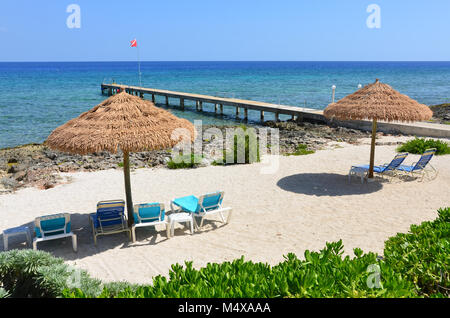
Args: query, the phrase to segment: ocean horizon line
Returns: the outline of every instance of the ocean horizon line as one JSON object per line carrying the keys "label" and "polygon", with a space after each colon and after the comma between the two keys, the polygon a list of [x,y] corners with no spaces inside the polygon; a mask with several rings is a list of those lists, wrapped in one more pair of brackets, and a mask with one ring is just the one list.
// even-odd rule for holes
{"label": "ocean horizon line", "polygon": [[[300,63],[298,62],[307,63],[450,63],[450,60],[141,60],[140,63],[204,63],[202,62],[217,63],[263,63],[267,62],[268,63]],[[136,60],[107,60],[109,61],[100,60],[72,61],[67,60],[63,61],[0,61],[0,63],[109,63],[113,62],[124,63],[136,63]]]}

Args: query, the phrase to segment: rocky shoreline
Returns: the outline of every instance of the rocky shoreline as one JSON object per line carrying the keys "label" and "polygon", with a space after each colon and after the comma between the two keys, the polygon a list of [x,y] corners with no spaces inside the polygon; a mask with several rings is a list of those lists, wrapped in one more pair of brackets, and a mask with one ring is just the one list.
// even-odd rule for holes
{"label": "rocky shoreline", "polygon": [[[41,144],[31,144],[7,149],[0,149],[0,193],[10,193],[18,189],[31,186],[41,189],[48,189],[60,184],[70,182],[70,177],[61,176],[60,172],[94,171],[109,169],[122,169],[122,153],[113,154],[103,152],[86,155],[73,155],[52,150]],[[281,122],[268,121],[264,125],[273,128],[279,128],[280,144],[280,154],[293,152],[301,144],[307,145],[308,150],[327,149],[334,142],[345,142],[357,144],[359,139],[370,136],[368,132],[334,126],[304,122],[285,121]],[[130,161],[132,169],[158,167],[166,166],[171,157],[171,150],[159,150],[134,153],[130,153]],[[207,139],[202,137],[204,158],[201,165],[209,165],[222,154],[223,142],[216,138]],[[235,126],[202,126],[203,131],[213,127],[220,129],[225,137],[225,129]],[[263,126],[248,125],[246,126],[258,128]]]}
{"label": "rocky shoreline", "polygon": [[433,112],[433,116],[432,121],[438,123],[446,124],[450,124],[450,104],[442,104],[438,105],[430,106],[430,107]]}

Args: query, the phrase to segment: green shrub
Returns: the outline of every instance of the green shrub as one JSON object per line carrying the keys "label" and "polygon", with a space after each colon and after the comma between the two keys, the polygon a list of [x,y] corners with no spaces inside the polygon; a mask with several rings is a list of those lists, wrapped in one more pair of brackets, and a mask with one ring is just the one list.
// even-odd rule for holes
{"label": "green shrub", "polygon": [[404,274],[408,279],[414,283],[417,293],[426,296],[450,296],[450,276],[449,272],[450,266],[450,208],[438,210],[439,216],[437,220],[430,222],[424,222],[420,225],[412,225],[410,233],[404,234],[398,234],[394,237],[390,238],[385,244],[385,248],[384,252],[386,259],[386,263],[396,271]]}
{"label": "green shrub", "polygon": [[[254,263],[243,258],[219,264],[215,263],[210,263],[198,270],[194,269],[191,262],[186,262],[184,267],[178,264],[172,266],[168,279],[161,276],[154,277],[152,285],[133,288],[127,286],[120,292],[110,290],[105,286],[102,293],[99,297],[141,298],[168,297],[172,298],[185,297],[203,298],[207,297],[234,298],[250,297],[255,298],[310,297],[415,297],[412,283],[382,264],[374,253],[364,254],[359,250],[355,249],[356,258],[342,257],[343,246],[341,241],[333,243],[327,243],[326,247],[319,252],[305,252],[305,260],[300,260],[293,254],[288,254],[284,262],[272,267],[264,263]],[[372,273],[368,271],[368,267],[379,265],[383,284],[376,288],[368,285],[367,281]],[[63,292],[65,297],[85,297],[84,293],[80,290]]]}
{"label": "green shrub", "polygon": [[283,155],[287,156],[291,156],[291,155],[295,156],[306,155],[311,154],[315,152],[314,150],[309,150],[307,149],[307,145],[303,144],[298,144],[296,148],[296,151],[292,153],[287,153]]}
{"label": "green shrub", "polygon": [[403,144],[397,148],[397,152],[406,152],[414,154],[423,154],[426,149],[432,148],[436,148],[436,155],[441,155],[450,154],[450,147],[448,143],[438,140],[432,139],[416,138]]}
{"label": "green shrub", "polygon": [[92,297],[97,295],[101,289],[101,281],[90,278],[87,272],[75,269],[64,263],[63,259],[54,257],[49,253],[41,251],[27,250],[13,250],[0,253],[0,285],[13,297],[55,297],[60,296],[63,290],[68,288],[72,288],[71,283],[73,279],[74,286],[82,288],[85,294]]}
{"label": "green shrub", "polygon": [[168,161],[167,166],[170,169],[180,169],[193,168],[199,165],[204,157],[198,155],[192,154],[188,155],[180,155],[170,159],[170,161]]}
{"label": "green shrub", "polygon": [[[257,135],[253,128],[249,130],[246,126],[242,125],[236,129],[236,134],[233,138],[233,145],[231,149],[223,151],[223,158],[219,160],[214,161],[212,165],[220,165],[237,164],[241,163],[246,164],[257,162],[260,162],[260,153]],[[242,157],[244,162],[240,162]],[[244,151],[244,154],[239,152]]]}

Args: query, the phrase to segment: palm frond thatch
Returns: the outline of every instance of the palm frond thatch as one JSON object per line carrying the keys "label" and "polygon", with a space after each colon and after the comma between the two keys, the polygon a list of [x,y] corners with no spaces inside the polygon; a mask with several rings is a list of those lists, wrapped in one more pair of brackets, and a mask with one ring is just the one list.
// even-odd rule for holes
{"label": "palm frond thatch", "polygon": [[[124,152],[135,152],[171,148],[183,139],[192,140],[195,136],[194,125],[187,120],[179,118],[165,110],[158,108],[151,102],[129,94],[124,91],[112,96],[90,110],[60,126],[53,131],[45,142],[50,147],[65,152],[83,154],[104,151],[115,153],[120,149]],[[172,134],[177,129],[185,129],[177,131],[178,136]]]}
{"label": "palm frond thatch", "polygon": [[416,121],[427,120],[432,117],[432,112],[428,106],[421,104],[407,96],[400,93],[387,84],[381,83],[378,79],[373,83],[368,85],[334,103],[330,104],[324,111],[324,116],[328,118],[335,118],[339,120],[361,120],[368,119],[370,120],[399,121],[411,122]]}

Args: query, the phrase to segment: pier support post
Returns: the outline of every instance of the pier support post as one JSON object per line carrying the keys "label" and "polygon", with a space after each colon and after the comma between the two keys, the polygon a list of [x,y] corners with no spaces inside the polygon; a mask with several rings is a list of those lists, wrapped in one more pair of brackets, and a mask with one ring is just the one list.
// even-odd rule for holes
{"label": "pier support post", "polygon": [[244,121],[248,121],[248,108],[244,108]]}
{"label": "pier support post", "polygon": [[200,111],[203,111],[203,102],[201,101],[199,101],[199,105]]}
{"label": "pier support post", "polygon": [[166,94],[165,98],[165,102],[166,106],[169,106],[169,98]]}
{"label": "pier support post", "polygon": [[260,119],[263,123],[264,121],[264,111],[261,111],[260,114]]}
{"label": "pier support post", "polygon": [[278,122],[279,120],[279,114],[277,111],[275,114],[275,121]]}
{"label": "pier support post", "polygon": [[197,111],[201,110],[199,108],[199,101],[196,101],[196,111]]}
{"label": "pier support post", "polygon": [[239,107],[236,107],[236,118],[239,118],[239,114],[240,112]]}
{"label": "pier support post", "polygon": [[214,104],[214,111],[216,115],[218,111],[218,104]]}
{"label": "pier support post", "polygon": [[223,104],[221,104],[219,105],[220,109],[220,115],[223,115]]}
{"label": "pier support post", "polygon": [[144,95],[141,91],[139,94],[140,98],[142,98],[143,100],[144,96]]}
{"label": "pier support post", "polygon": [[108,91],[108,96],[112,96],[112,88],[109,88]]}
{"label": "pier support post", "polygon": [[152,94],[152,102],[155,103],[155,96],[156,95]]}
{"label": "pier support post", "polygon": [[180,98],[180,106],[183,111],[184,109],[184,99],[182,98]]}

